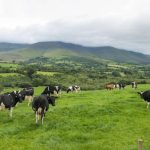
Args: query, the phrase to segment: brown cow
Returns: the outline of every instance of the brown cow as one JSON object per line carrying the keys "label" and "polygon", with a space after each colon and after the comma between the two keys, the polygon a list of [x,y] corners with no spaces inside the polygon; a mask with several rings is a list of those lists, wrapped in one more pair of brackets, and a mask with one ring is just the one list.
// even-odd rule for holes
{"label": "brown cow", "polygon": [[106,84],[105,87],[107,90],[113,90],[115,88],[115,84]]}

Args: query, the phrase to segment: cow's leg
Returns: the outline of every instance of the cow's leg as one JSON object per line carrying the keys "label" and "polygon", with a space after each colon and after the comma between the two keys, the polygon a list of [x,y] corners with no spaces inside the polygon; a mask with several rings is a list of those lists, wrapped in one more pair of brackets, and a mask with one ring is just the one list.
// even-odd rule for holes
{"label": "cow's leg", "polygon": [[58,98],[58,92],[57,90],[56,95]]}
{"label": "cow's leg", "polygon": [[61,89],[59,92],[59,96],[61,97]]}
{"label": "cow's leg", "polygon": [[58,91],[54,91],[54,93],[58,98]]}
{"label": "cow's leg", "polygon": [[42,124],[43,125],[44,118],[44,114],[43,112],[41,116]]}
{"label": "cow's leg", "polygon": [[3,105],[2,104],[4,103],[1,103],[0,106],[0,110],[3,110]]}
{"label": "cow's leg", "polygon": [[28,103],[28,107],[31,103],[33,98],[32,96],[29,96]]}
{"label": "cow's leg", "polygon": [[4,110],[5,108],[5,104],[4,106],[3,101],[0,105],[0,110]]}
{"label": "cow's leg", "polygon": [[9,115],[12,119],[12,113],[13,109],[12,106],[9,110]]}
{"label": "cow's leg", "polygon": [[40,118],[40,114],[38,112],[38,119],[37,117],[38,121]]}
{"label": "cow's leg", "polygon": [[28,107],[30,104],[31,99],[30,101],[30,95],[28,98]]}
{"label": "cow's leg", "polygon": [[61,97],[61,91],[57,91],[57,97]]}
{"label": "cow's leg", "polygon": [[38,122],[38,112],[36,110],[36,117],[35,115],[36,119],[36,125]]}

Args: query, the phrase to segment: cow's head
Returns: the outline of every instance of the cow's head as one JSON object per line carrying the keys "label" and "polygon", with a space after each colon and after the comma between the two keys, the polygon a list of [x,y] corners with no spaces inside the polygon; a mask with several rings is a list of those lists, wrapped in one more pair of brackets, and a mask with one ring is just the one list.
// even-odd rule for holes
{"label": "cow's head", "polygon": [[50,105],[55,106],[55,97],[53,96],[47,96],[47,97],[49,104],[52,104]]}
{"label": "cow's head", "polygon": [[19,93],[19,96],[22,101],[25,100],[26,93],[23,89],[22,91],[17,92]]}
{"label": "cow's head", "polygon": [[143,97],[143,91],[139,92],[137,92],[141,97],[142,99]]}
{"label": "cow's head", "polygon": [[13,95],[14,98],[16,102],[20,102],[21,104],[22,100],[23,99],[21,99],[18,91],[14,91],[9,94]]}

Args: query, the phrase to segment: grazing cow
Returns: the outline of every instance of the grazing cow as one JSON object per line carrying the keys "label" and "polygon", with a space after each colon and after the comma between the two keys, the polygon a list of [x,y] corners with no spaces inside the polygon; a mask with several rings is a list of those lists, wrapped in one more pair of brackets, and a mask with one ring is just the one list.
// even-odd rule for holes
{"label": "grazing cow", "polygon": [[144,99],[145,102],[147,102],[147,108],[149,108],[150,102],[150,90],[149,90],[142,92],[138,92],[138,94],[142,97],[140,98]]}
{"label": "grazing cow", "polygon": [[106,84],[105,87],[107,90],[113,90],[115,88],[115,84]]}
{"label": "grazing cow", "polygon": [[22,100],[20,96],[18,91],[14,91],[10,93],[5,93],[1,95],[0,96],[0,109],[1,111],[4,107],[5,108],[9,110],[9,116],[12,117],[12,113],[13,109],[16,105],[18,102],[22,102]]}
{"label": "grazing cow", "polygon": [[125,84],[123,83],[119,83],[119,89],[124,89],[125,88]]}
{"label": "grazing cow", "polygon": [[28,107],[33,100],[34,90],[32,87],[27,87],[29,88],[25,88],[21,91],[19,93],[24,101],[24,99],[27,99],[28,101]]}
{"label": "grazing cow", "polygon": [[49,104],[52,104],[50,105],[55,106],[55,97],[53,97],[46,95],[41,95],[39,96],[34,98],[33,102],[32,103],[32,108],[35,112],[36,122],[37,124],[40,117],[41,115],[42,125],[43,123],[44,117],[46,112],[49,108]]}
{"label": "grazing cow", "polygon": [[49,95],[50,97],[50,94],[56,94],[58,96],[60,93],[61,95],[61,87],[59,86],[54,86],[48,85],[50,86],[47,86],[41,94]]}
{"label": "grazing cow", "polygon": [[134,80],[131,84],[132,86],[132,88],[136,89],[137,88],[137,84]]}
{"label": "grazing cow", "polygon": [[72,85],[74,86],[69,86],[67,90],[67,93],[71,92],[75,92],[73,91],[78,92],[80,91],[80,87],[76,85]]}

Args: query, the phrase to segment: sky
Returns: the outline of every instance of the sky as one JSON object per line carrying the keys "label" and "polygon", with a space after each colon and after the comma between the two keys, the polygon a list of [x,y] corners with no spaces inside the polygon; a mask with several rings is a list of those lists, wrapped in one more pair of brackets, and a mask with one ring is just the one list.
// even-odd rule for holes
{"label": "sky", "polygon": [[150,54],[150,0],[0,0],[0,42],[25,43],[34,43],[42,41],[58,41],[69,42],[83,45],[88,46],[113,46],[119,48],[131,50],[144,53],[146,54]]}

